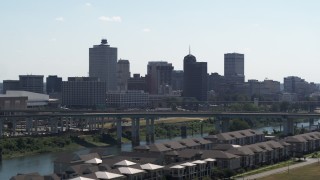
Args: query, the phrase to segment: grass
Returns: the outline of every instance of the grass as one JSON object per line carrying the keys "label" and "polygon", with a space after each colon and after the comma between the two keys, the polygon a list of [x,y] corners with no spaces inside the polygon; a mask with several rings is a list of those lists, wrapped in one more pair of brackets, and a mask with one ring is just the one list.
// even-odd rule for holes
{"label": "grass", "polygon": [[285,167],[289,165],[288,164],[289,162],[291,166],[292,165],[300,162],[297,161],[289,160],[286,161],[282,162],[272,165],[265,166],[257,169],[253,170],[234,176],[235,178],[239,178],[244,176],[248,176],[264,172],[279,168]]}
{"label": "grass", "polygon": [[5,154],[3,155],[3,159],[8,159],[15,158],[19,157],[28,156],[39,154],[47,153],[52,152],[68,152],[73,151],[82,147],[84,147],[80,145],[75,143],[72,143],[68,145],[63,147],[63,148],[58,147],[54,148],[49,148],[51,149],[46,148],[39,150],[34,151],[18,152],[13,152],[9,154]]}
{"label": "grass", "polygon": [[312,180],[319,179],[320,177],[320,173],[319,168],[320,170],[320,166],[318,163],[314,163],[314,164],[309,165],[298,168],[296,168],[288,173],[286,172],[280,174],[276,174],[266,177],[260,179],[262,180],[302,180]]}

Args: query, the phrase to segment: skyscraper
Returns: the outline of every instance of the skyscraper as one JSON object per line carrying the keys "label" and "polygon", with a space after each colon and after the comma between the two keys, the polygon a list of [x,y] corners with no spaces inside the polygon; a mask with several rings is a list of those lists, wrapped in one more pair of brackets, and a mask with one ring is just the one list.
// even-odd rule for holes
{"label": "skyscraper", "polygon": [[202,101],[207,101],[207,90],[208,92],[207,83],[207,62],[198,62],[196,61],[196,57],[192,55],[189,53],[188,55],[184,57],[184,75],[183,96],[186,97],[195,97],[197,100]]}
{"label": "skyscraper", "polygon": [[244,71],[244,54],[232,53],[228,53],[224,55],[224,74],[226,82],[230,84],[240,84],[244,83],[245,78]]}
{"label": "skyscraper", "polygon": [[3,83],[3,93],[6,94],[6,91],[9,90],[20,90],[20,81],[18,80],[4,80]]}
{"label": "skyscraper", "polygon": [[111,48],[106,39],[102,39],[101,44],[99,45],[94,45],[93,48],[89,48],[89,76],[91,77],[95,77],[99,78],[100,81],[106,82],[106,87],[107,91],[113,91],[117,90],[117,48],[112,47]]}
{"label": "skyscraper", "polygon": [[94,108],[105,107],[106,99],[106,83],[104,82],[98,81],[98,78],[94,77],[69,77],[67,81],[62,82],[62,105],[64,105],[72,107],[92,107]]}
{"label": "skyscraper", "polygon": [[43,77],[45,76],[41,75],[19,75],[20,90],[25,91],[27,91],[37,93],[43,93],[44,89]]}
{"label": "skyscraper", "polygon": [[149,79],[148,84],[148,88],[150,92],[150,94],[161,94],[162,89],[168,86],[172,87],[171,86],[171,81],[173,68],[172,64],[164,61],[152,61],[148,63],[147,71],[147,75]]}
{"label": "skyscraper", "polygon": [[128,85],[127,87],[128,80],[130,77],[130,64],[128,60],[122,60],[120,59],[117,64],[117,89],[120,91],[127,91],[128,89]]}
{"label": "skyscraper", "polygon": [[183,70],[174,70],[172,73],[172,89],[175,90],[183,90],[183,80],[184,74]]}
{"label": "skyscraper", "polygon": [[51,75],[46,78],[46,88],[47,94],[54,93],[60,93],[61,91],[62,82],[62,78],[55,75]]}

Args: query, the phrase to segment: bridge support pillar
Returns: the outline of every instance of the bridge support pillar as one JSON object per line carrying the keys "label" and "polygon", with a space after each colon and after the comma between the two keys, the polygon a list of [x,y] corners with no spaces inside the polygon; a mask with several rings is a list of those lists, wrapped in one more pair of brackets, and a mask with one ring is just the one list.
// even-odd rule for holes
{"label": "bridge support pillar", "polygon": [[69,129],[72,129],[73,127],[73,119],[74,118],[70,117],[69,122]]}
{"label": "bridge support pillar", "polygon": [[27,118],[26,123],[26,130],[29,136],[30,134],[31,136],[32,130],[32,121],[34,121],[30,118]]}
{"label": "bridge support pillar", "polygon": [[89,126],[89,131],[92,131],[93,127],[92,126],[93,121],[92,123],[92,118],[89,118],[88,122]]}
{"label": "bridge support pillar", "polygon": [[218,133],[228,132],[229,130],[230,125],[230,121],[229,119],[225,119],[221,118],[218,117],[215,121],[215,128]]}
{"label": "bridge support pillar", "polygon": [[54,119],[54,132],[57,133],[58,133],[58,128],[59,118],[55,118],[57,119]]}
{"label": "bridge support pillar", "polygon": [[309,120],[309,131],[313,130],[312,129],[312,126],[314,126],[314,120],[315,119],[311,118]]}
{"label": "bridge support pillar", "polygon": [[97,130],[98,126],[97,125],[97,117],[95,117],[93,118],[94,126],[94,130]]}
{"label": "bridge support pillar", "polygon": [[180,132],[182,140],[183,139],[187,138],[187,127],[188,126],[184,125],[180,127]]}
{"label": "bridge support pillar", "polygon": [[38,133],[38,127],[39,119],[37,118],[36,117],[34,125],[34,129],[36,134]]}
{"label": "bridge support pillar", "polygon": [[221,118],[217,118],[219,117],[215,118],[215,129],[217,133],[221,133],[222,132],[221,123],[221,121],[222,123]]}
{"label": "bridge support pillar", "polygon": [[154,143],[155,141],[155,129],[154,120],[156,119],[152,118],[151,121],[150,133],[151,139],[151,143]]}
{"label": "bridge support pillar", "polygon": [[121,145],[122,141],[122,118],[120,117],[118,117],[116,122],[117,130],[117,144],[120,145]]}
{"label": "bridge support pillar", "polygon": [[2,118],[0,118],[0,140],[3,136],[3,123],[4,119]]}
{"label": "bridge support pillar", "polygon": [[286,118],[283,120],[284,126],[283,124],[284,130],[284,135],[293,135],[294,133],[294,123],[293,119]]}
{"label": "bridge support pillar", "polygon": [[137,134],[136,127],[136,122],[135,118],[131,118],[131,129],[132,127],[131,134],[131,139],[132,145],[134,148],[136,140],[137,139],[137,135],[136,132]]}
{"label": "bridge support pillar", "polygon": [[16,131],[17,123],[16,119],[13,119],[12,122],[12,131],[14,137],[16,135]]}
{"label": "bridge support pillar", "polygon": [[150,130],[150,119],[149,118],[145,118],[146,124],[145,128],[146,138],[146,143],[149,144],[150,144],[150,133],[151,135]]}
{"label": "bridge support pillar", "polygon": [[221,128],[222,132],[229,132],[230,122],[230,120],[228,119],[224,119],[226,120],[222,120]]}
{"label": "bridge support pillar", "polygon": [[136,122],[135,126],[136,124],[136,129],[135,127],[136,131],[136,144],[137,146],[140,145],[140,118],[136,118],[135,120]]}

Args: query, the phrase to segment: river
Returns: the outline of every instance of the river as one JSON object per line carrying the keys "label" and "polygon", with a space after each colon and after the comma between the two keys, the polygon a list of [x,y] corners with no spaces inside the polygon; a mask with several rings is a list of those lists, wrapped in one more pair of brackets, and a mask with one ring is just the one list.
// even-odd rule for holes
{"label": "river", "polygon": [[[21,157],[0,161],[0,180],[6,180],[10,178],[18,173],[25,173],[38,172],[42,175],[51,174],[53,173],[53,162],[60,153],[46,153],[37,155]],[[114,146],[106,147],[111,154],[118,154],[122,151],[131,151],[132,147],[131,143],[125,143],[120,147]],[[262,132],[266,130],[270,133],[272,133],[273,129],[280,130],[280,126],[267,126],[265,127],[254,129]],[[88,153],[90,149],[86,148],[82,148],[74,152],[79,154]],[[296,124],[300,127],[308,128],[309,124],[310,123],[304,122]],[[164,139],[156,140],[156,142],[162,142],[170,140],[177,140],[182,138],[180,137],[169,139]],[[141,146],[142,145],[146,144],[145,140],[140,142]],[[201,137],[200,133],[193,136],[194,137]],[[320,120],[318,120],[313,123],[316,124],[320,123]],[[204,134],[205,136],[209,134]]]}
{"label": "river", "polygon": [[[45,154],[34,155],[30,156],[20,157],[4,160],[1,162],[0,160],[0,180],[8,180],[13,176],[14,176],[18,173],[28,173],[37,172],[41,174],[42,175],[52,174],[54,166],[53,162],[57,157],[61,153],[43,153]],[[115,146],[106,147],[111,154],[118,154],[122,151],[131,151],[132,147],[131,143],[124,143],[121,147]],[[78,154],[83,154],[88,152],[91,150],[88,148],[83,148],[76,151],[74,152]],[[156,142],[164,142],[170,140],[177,140],[182,138],[180,137],[174,137],[176,138],[168,139],[164,139],[156,140]],[[142,145],[146,144],[145,140],[140,142],[141,146]],[[201,137],[200,133],[193,136],[194,137]],[[204,133],[204,136],[207,136],[209,134]]]}

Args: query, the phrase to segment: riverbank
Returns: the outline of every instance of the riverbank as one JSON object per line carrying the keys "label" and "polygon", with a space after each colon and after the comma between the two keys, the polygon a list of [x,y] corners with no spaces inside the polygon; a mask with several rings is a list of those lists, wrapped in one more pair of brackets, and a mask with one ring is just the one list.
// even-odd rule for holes
{"label": "riverbank", "polygon": [[60,152],[64,152],[73,151],[81,148],[104,147],[112,145],[116,142],[113,138],[106,134],[95,134],[79,135],[72,133],[66,133],[66,134],[54,136],[43,136],[27,137],[23,137],[5,138],[0,141],[0,148],[2,148],[2,159],[9,159],[18,157],[27,156],[46,153]]}
{"label": "riverbank", "polygon": [[[74,151],[81,148],[105,147],[117,144],[116,137],[116,129],[111,126],[110,129],[106,129],[103,131],[88,132],[84,133],[68,132],[60,135],[44,136],[18,137],[4,137],[0,142],[0,147],[2,150],[3,159],[9,159],[17,157],[28,156],[39,154],[70,151]],[[155,139],[169,139],[181,136],[181,127],[185,126],[187,130],[187,135],[200,134],[202,129],[202,133],[208,133],[213,130],[213,121],[209,120],[205,120],[198,118],[179,118],[181,119],[173,118],[163,119],[156,122],[155,133]],[[127,143],[131,141],[131,127],[123,127],[122,143]],[[146,132],[145,123],[142,119],[140,130],[140,139],[145,141]]]}

